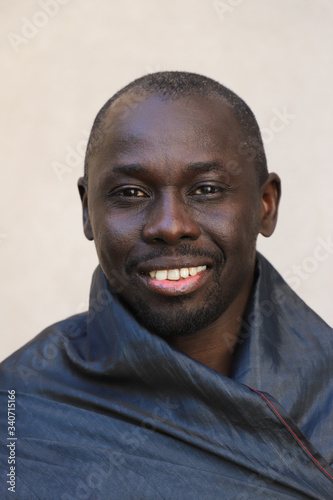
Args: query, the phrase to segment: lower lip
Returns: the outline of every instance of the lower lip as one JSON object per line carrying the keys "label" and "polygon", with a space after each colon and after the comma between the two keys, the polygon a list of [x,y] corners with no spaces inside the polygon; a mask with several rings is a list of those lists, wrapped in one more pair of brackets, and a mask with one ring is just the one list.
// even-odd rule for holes
{"label": "lower lip", "polygon": [[158,280],[149,276],[145,275],[139,275],[145,282],[146,286],[155,292],[165,295],[171,296],[180,295],[184,295],[192,292],[198,289],[205,281],[208,275],[208,269],[200,272],[197,275],[186,278],[173,281],[171,280]]}

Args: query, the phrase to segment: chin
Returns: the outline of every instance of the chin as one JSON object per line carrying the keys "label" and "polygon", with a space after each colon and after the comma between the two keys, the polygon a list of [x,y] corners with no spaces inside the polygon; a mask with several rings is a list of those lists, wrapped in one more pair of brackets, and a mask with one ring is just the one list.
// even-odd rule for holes
{"label": "chin", "polygon": [[208,294],[204,304],[193,312],[187,306],[186,296],[174,297],[173,304],[168,311],[152,311],[150,307],[139,296],[136,301],[131,309],[138,321],[150,332],[163,338],[168,339],[179,336],[189,336],[206,327],[216,320],[225,311],[227,307],[221,299],[221,294],[218,294],[218,300],[213,300]]}

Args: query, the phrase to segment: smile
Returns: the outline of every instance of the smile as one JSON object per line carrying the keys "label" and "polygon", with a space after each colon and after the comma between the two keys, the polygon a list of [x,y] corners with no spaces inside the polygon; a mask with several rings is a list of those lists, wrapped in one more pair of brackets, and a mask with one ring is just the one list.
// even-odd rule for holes
{"label": "smile", "polygon": [[206,270],[207,267],[205,265],[203,266],[193,267],[176,269],[164,270],[150,271],[149,273],[150,277],[160,281],[166,280],[175,281],[186,279],[191,276],[192,277],[196,276],[200,272]]}
{"label": "smile", "polygon": [[143,274],[138,274],[143,282],[149,289],[155,293],[169,296],[184,295],[193,292],[202,286],[206,281],[208,277],[210,269],[207,269],[206,265],[194,267],[166,269],[149,271]]}

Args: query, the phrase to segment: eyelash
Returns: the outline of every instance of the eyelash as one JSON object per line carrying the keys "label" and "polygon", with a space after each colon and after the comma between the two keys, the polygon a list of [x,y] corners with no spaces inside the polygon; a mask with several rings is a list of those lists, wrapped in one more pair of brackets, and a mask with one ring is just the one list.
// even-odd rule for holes
{"label": "eyelash", "polygon": [[[212,196],[222,192],[229,188],[226,186],[218,186],[210,184],[204,184],[198,186],[189,193],[189,195],[194,196]],[[149,194],[148,194],[143,190],[139,188],[135,187],[125,187],[114,193],[114,196],[121,198],[128,198],[126,199],[135,198],[149,198]]]}
{"label": "eyelash", "polygon": [[[197,187],[190,193],[193,195],[198,195],[196,196],[205,195],[212,195],[217,193],[223,191],[223,188],[219,186],[211,185],[202,185]],[[208,190],[212,190],[209,192],[195,193],[200,190],[203,191]]]}
{"label": "eyelash", "polygon": [[[143,198],[149,196],[145,193],[141,189],[132,187],[128,187],[120,190],[115,193],[116,196],[130,198]],[[136,196],[132,193],[134,192],[138,192],[143,193],[139,196]],[[129,192],[132,192],[130,195]]]}

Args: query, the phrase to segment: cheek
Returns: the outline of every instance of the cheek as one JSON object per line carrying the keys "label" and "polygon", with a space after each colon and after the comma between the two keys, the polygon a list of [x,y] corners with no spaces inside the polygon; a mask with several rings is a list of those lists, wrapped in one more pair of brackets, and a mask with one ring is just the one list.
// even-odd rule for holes
{"label": "cheek", "polygon": [[248,203],[241,204],[235,203],[215,210],[210,213],[208,218],[206,213],[202,220],[202,226],[210,236],[214,239],[216,243],[224,249],[234,254],[245,253],[253,249],[255,244],[258,232],[258,207],[252,200],[248,200]]}
{"label": "cheek", "polygon": [[117,215],[106,214],[105,211],[95,212],[95,216],[92,220],[92,225],[96,249],[100,262],[109,265],[118,265],[126,259],[126,257],[136,243],[140,233],[138,226],[133,219],[129,218],[126,221],[122,218],[115,216]]}

